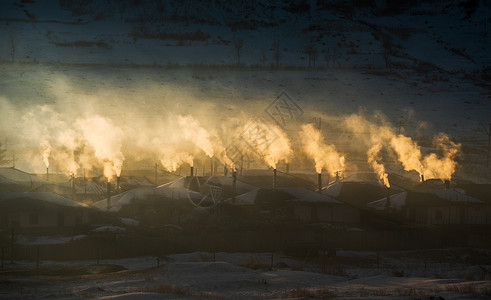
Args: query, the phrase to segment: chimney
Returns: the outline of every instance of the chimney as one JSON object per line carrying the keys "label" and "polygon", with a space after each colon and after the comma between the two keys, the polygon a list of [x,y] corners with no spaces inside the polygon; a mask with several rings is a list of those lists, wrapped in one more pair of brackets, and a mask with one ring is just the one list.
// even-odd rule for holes
{"label": "chimney", "polygon": [[46,171],[46,181],[49,182],[49,169],[47,166]]}
{"label": "chimney", "polygon": [[238,172],[234,171],[232,173],[232,203],[235,203],[236,189],[237,173]]}
{"label": "chimney", "polygon": [[425,180],[424,176],[425,175],[421,174],[421,182],[424,182]]}
{"label": "chimney", "polygon": [[72,195],[75,196],[75,178],[73,173],[72,172],[71,179],[71,183]]}
{"label": "chimney", "polygon": [[387,188],[386,190],[387,194],[386,199],[386,211],[388,212],[390,208],[391,203],[390,196],[390,188]]}
{"label": "chimney", "polygon": [[450,189],[450,181],[448,180],[446,180],[444,181],[445,185],[445,189],[448,190]]}
{"label": "chimney", "polygon": [[111,185],[109,181],[107,183],[107,209],[110,209],[111,205]]}
{"label": "chimney", "polygon": [[228,172],[228,170],[226,166],[224,166],[224,176],[227,176]]}
{"label": "chimney", "polygon": [[211,163],[210,167],[211,166],[210,170],[211,176],[214,176],[214,165],[213,158],[210,158],[210,163]]}
{"label": "chimney", "polygon": [[117,176],[116,187],[115,186],[115,190],[118,194],[120,191],[120,176]]}
{"label": "chimney", "polygon": [[289,174],[290,170],[289,169],[289,163],[286,163],[286,174]]}
{"label": "chimney", "polygon": [[193,166],[190,166],[190,176],[193,177],[193,173],[194,171],[193,168],[194,170]]}
{"label": "chimney", "polygon": [[275,169],[277,168],[273,169],[273,190],[277,189],[276,188],[277,171],[277,170]]}
{"label": "chimney", "polygon": [[339,171],[336,171],[335,175],[336,174],[335,178],[335,182],[338,182],[339,180]]}
{"label": "chimney", "polygon": [[318,191],[321,195],[322,193],[322,177],[321,173],[316,174],[319,176],[317,176],[318,178]]}

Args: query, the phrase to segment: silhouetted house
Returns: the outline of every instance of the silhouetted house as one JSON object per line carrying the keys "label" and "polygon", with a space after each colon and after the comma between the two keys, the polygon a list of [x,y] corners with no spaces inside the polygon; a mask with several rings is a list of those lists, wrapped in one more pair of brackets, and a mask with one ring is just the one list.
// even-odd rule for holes
{"label": "silhouetted house", "polygon": [[341,181],[333,184],[323,189],[323,193],[328,196],[338,200],[344,202],[362,209],[366,209],[368,203],[385,197],[389,194],[396,194],[405,190],[401,188],[393,185],[388,189],[377,181]]}
{"label": "silhouetted house", "polygon": [[454,190],[429,190],[422,192],[403,192],[390,196],[389,204],[387,197],[369,203],[368,206],[376,210],[383,211],[388,207],[391,214],[422,224],[443,225],[474,224],[491,224],[491,206],[482,201]]}
{"label": "silhouetted house", "polygon": [[43,184],[38,187],[31,190],[31,192],[48,192],[57,194],[66,198],[81,202],[94,202],[99,200],[105,198],[107,194],[107,190],[105,185],[102,185],[98,180],[94,181],[90,179],[85,179],[85,182],[83,178],[75,178],[73,185],[72,180],[56,183],[47,183]]}
{"label": "silhouetted house", "polygon": [[300,187],[288,187],[290,188],[266,189],[256,189],[247,193],[237,196],[235,201],[232,205],[246,207],[244,206],[254,207],[260,213],[279,216],[283,218],[296,220],[303,222],[321,222],[344,223],[360,223],[360,214],[358,209],[325,195]]}
{"label": "silhouetted house", "polygon": [[[157,187],[147,188],[136,188],[111,196],[109,206],[108,205],[107,197],[93,204],[94,207],[103,210],[108,210],[113,212],[126,211],[125,216],[129,210],[131,215],[134,215],[145,210],[153,209],[157,206],[164,205],[170,200],[183,205],[197,206],[205,208],[213,206],[232,196],[234,193],[232,185],[232,178],[223,176],[199,176],[189,177],[180,178],[169,183],[164,184]],[[248,184],[238,181],[235,183],[235,194],[244,193],[256,188]]]}
{"label": "silhouetted house", "polygon": [[89,209],[80,203],[52,193],[36,192],[38,193],[0,193],[0,228],[5,229],[13,227],[25,231],[32,231],[36,232],[41,231],[45,232],[66,230],[84,226],[89,224]]}

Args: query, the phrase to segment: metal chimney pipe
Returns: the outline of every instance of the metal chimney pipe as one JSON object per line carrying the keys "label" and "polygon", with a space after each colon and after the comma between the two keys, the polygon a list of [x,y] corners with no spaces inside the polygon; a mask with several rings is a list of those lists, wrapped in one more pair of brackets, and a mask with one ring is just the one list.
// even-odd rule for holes
{"label": "metal chimney pipe", "polygon": [[321,173],[316,174],[319,176],[317,176],[318,178],[318,191],[321,195],[322,193],[322,177]]}
{"label": "metal chimney pipe", "polygon": [[276,188],[277,171],[277,170],[275,169],[277,168],[273,169],[273,190],[277,189]]}
{"label": "metal chimney pipe", "polygon": [[390,194],[390,188],[387,188],[386,191],[387,195],[386,196],[386,211],[388,212],[390,208],[391,203]]}
{"label": "metal chimney pipe", "polygon": [[118,194],[120,191],[120,176],[117,176],[117,180],[115,190]]}
{"label": "metal chimney pipe", "polygon": [[339,171],[336,171],[335,175],[336,173],[335,182],[337,182],[339,181]]}
{"label": "metal chimney pipe", "polygon": [[46,171],[46,181],[49,182],[49,169],[47,166]]}
{"label": "metal chimney pipe", "polygon": [[286,172],[288,175],[290,171],[289,168],[290,170],[289,166],[290,167],[289,163],[286,163]]}
{"label": "metal chimney pipe", "polygon": [[210,170],[211,176],[214,176],[214,165],[213,158],[210,158],[210,168],[211,166]]}
{"label": "metal chimney pipe", "polygon": [[232,173],[232,203],[235,203],[236,189],[237,173],[238,172],[234,171]]}
{"label": "metal chimney pipe", "polygon": [[450,189],[450,181],[446,179],[444,182],[445,184],[445,189],[448,190]]}
{"label": "metal chimney pipe", "polygon": [[109,181],[107,183],[107,209],[110,209],[111,205],[111,185]]}
{"label": "metal chimney pipe", "polygon": [[72,172],[71,179],[71,187],[73,196],[75,196],[75,178],[73,173]]}
{"label": "metal chimney pipe", "polygon": [[192,165],[190,168],[190,176],[193,177],[194,169]]}
{"label": "metal chimney pipe", "polygon": [[421,174],[421,182],[424,182],[425,181],[424,174]]}

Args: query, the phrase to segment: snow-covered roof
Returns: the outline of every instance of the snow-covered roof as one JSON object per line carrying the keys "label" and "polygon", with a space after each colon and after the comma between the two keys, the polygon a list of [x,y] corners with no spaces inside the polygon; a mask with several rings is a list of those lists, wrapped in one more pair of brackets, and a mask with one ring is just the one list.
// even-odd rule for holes
{"label": "snow-covered roof", "polygon": [[[347,184],[362,184],[369,185],[377,187],[384,188],[378,181],[374,180],[357,180],[355,177],[350,177],[340,181],[339,181],[329,186],[322,189],[324,194],[330,197],[337,198],[340,196],[342,190],[344,185]],[[404,189],[400,187],[393,185],[391,185],[391,190],[396,191],[404,191]],[[351,179],[356,179],[356,180],[352,181]]]}
{"label": "snow-covered roof", "polygon": [[0,167],[0,176],[15,182],[34,182],[38,183],[45,182],[47,182],[45,180],[35,175],[27,173],[23,171],[14,168],[8,167]]}
{"label": "snow-covered roof", "polygon": [[126,231],[126,228],[121,227],[112,225],[104,225],[91,230],[92,232],[101,233],[121,233]]}
{"label": "snow-covered roof", "polygon": [[29,236],[20,235],[16,237],[16,243],[20,245],[45,245],[64,244],[73,241],[82,239],[88,236],[84,235],[68,236],[33,236],[35,237]]}
{"label": "snow-covered roof", "polygon": [[[299,202],[322,203],[338,204],[342,204],[343,203],[333,198],[326,195],[320,194],[311,190],[301,187],[289,187],[285,188],[279,188],[275,190],[285,193],[292,196],[288,201]],[[258,188],[251,191],[235,197],[235,202],[232,204],[241,205],[253,205],[258,197],[258,193],[261,189]],[[227,200],[231,203],[230,199]]]}
{"label": "snow-covered roof", "polygon": [[24,198],[36,200],[43,201],[59,205],[73,207],[85,207],[85,205],[81,203],[72,200],[53,193],[47,192],[13,192],[9,193],[0,193],[0,201],[5,201],[15,199]]}
{"label": "snow-covered roof", "polygon": [[484,203],[484,202],[473,197],[469,196],[457,191],[448,189],[437,189],[435,190],[429,190],[423,191],[426,193],[430,193],[436,195],[441,198],[449,201],[452,202],[471,203],[480,204]]}
{"label": "snow-covered roof", "polygon": [[[406,192],[402,192],[400,193],[394,194],[390,196],[390,208],[398,210],[401,210],[406,204],[406,200],[408,193]],[[367,204],[368,207],[378,210],[384,210],[386,209],[387,201],[387,197],[378,200],[374,201],[373,201]]]}
{"label": "snow-covered roof", "polygon": [[[106,187],[96,182],[91,181],[87,181],[89,182],[86,182],[86,186],[83,185],[75,184],[75,193],[78,194],[83,194],[87,191],[87,194],[104,195],[107,193]],[[62,187],[66,189],[72,189],[72,185],[71,181],[67,181],[59,183],[53,185]]]}
{"label": "snow-covered roof", "polygon": [[[111,206],[109,210],[115,212],[120,210],[125,205],[131,204],[133,200],[141,200],[147,198],[148,196],[155,195],[171,198],[180,198],[189,200],[189,198],[194,199],[199,199],[203,197],[200,193],[187,189],[184,178],[180,178],[172,182],[153,188],[137,188],[112,196],[111,197]],[[107,210],[107,199],[103,199],[93,204],[94,207],[103,210]]]}
{"label": "snow-covered roof", "polygon": [[[257,188],[249,192],[236,196],[234,201],[233,204],[242,205],[252,205],[254,204],[257,197],[258,191],[261,189]],[[230,200],[229,203],[231,203]]]}
{"label": "snow-covered roof", "polygon": [[324,195],[302,187],[288,187],[286,188],[280,188],[277,190],[283,191],[295,197],[294,201],[309,202],[324,203],[339,204],[343,203],[327,195]]}
{"label": "snow-covered roof", "polygon": [[6,178],[2,176],[0,176],[0,184],[7,185],[13,185],[18,184],[18,183],[10,179]]}
{"label": "snow-covered roof", "polygon": [[[407,192],[403,192],[396,194],[390,196],[390,207],[397,210],[401,210],[402,208],[410,203],[411,199],[415,199],[419,196],[417,195],[424,196],[424,194],[429,194],[436,195],[438,199],[455,203],[466,203],[481,204],[485,202],[472,197],[453,190],[427,190],[423,192],[412,193],[409,198]],[[386,209],[387,198],[385,197],[378,200],[368,203],[367,206],[377,210],[382,210]],[[431,200],[425,200],[430,202],[427,203],[431,205]]]}

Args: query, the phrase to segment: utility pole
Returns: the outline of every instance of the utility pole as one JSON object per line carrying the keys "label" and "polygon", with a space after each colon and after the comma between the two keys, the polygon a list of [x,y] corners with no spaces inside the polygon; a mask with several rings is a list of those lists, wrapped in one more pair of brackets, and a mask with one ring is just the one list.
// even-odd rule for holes
{"label": "utility pole", "polygon": [[155,170],[155,186],[157,186],[157,182],[158,170],[158,163],[155,163],[155,168],[154,166]]}
{"label": "utility pole", "polygon": [[86,171],[84,167],[83,172],[83,176],[84,192],[84,200],[86,200],[87,196],[87,190],[86,175]]}
{"label": "utility pole", "polygon": [[487,152],[487,159],[486,166],[489,167],[489,155],[490,151],[491,135],[491,123],[487,124],[489,125],[488,132],[487,131],[488,135]]}
{"label": "utility pole", "polygon": [[321,117],[317,118],[314,117],[314,120],[317,128],[320,132],[322,125],[322,121]]}

